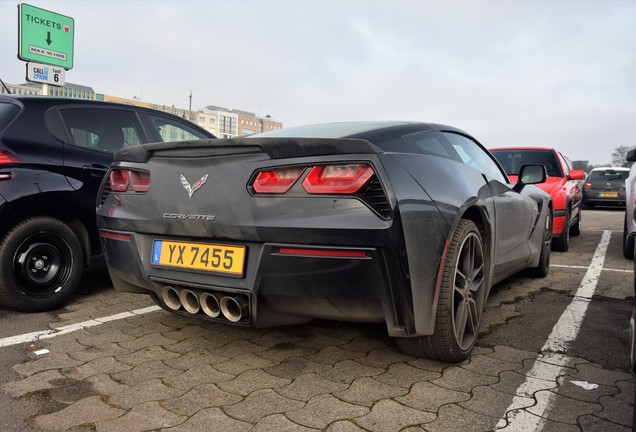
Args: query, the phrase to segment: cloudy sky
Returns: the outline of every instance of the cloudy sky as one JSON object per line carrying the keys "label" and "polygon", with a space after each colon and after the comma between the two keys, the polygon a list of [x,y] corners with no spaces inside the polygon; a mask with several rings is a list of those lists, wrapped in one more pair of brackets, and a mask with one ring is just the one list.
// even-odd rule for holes
{"label": "cloudy sky", "polygon": [[[286,126],[349,120],[411,120],[449,124],[466,130],[488,147],[512,145],[554,146],[574,160],[587,160],[595,164],[610,163],[612,151],[619,146],[636,147],[636,0],[509,0],[311,1],[295,0],[172,1],[164,0],[57,1],[29,0],[28,4],[75,18],[74,68],[66,73],[67,82],[91,86],[95,92],[187,108],[191,90],[193,110],[212,104],[271,116]],[[13,84],[24,83],[25,64],[17,58],[18,2],[0,0],[0,79]]]}

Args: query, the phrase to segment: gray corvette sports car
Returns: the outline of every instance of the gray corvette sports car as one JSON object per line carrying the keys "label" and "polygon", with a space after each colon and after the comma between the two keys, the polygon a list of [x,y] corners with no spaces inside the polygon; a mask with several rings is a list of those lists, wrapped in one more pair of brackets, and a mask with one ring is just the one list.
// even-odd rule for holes
{"label": "gray corvette sports car", "polygon": [[549,271],[552,211],[551,197],[530,184],[544,182],[546,174],[542,165],[526,165],[521,170],[518,183],[512,185],[494,158],[471,135],[450,126],[412,122],[348,122],[297,127],[242,138],[143,145],[119,151],[101,188],[97,215],[100,235],[113,285],[120,291],[149,294],[163,308],[174,313],[241,326],[270,326],[303,323],[315,318],[383,323],[400,348],[408,354],[456,363],[468,357],[475,344],[484,305],[493,284],[527,267],[539,277]]}

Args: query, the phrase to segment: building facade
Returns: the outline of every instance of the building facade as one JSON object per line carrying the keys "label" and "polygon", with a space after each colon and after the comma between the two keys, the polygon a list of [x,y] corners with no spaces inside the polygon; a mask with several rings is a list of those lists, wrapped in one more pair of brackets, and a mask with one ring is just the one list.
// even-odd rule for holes
{"label": "building facade", "polygon": [[[63,86],[52,86],[47,84],[31,83],[19,84],[6,84],[11,93],[18,94],[40,95],[100,100],[139,106],[150,108],[174,114],[190,121],[207,130],[218,138],[231,138],[279,129],[283,128],[283,123],[271,119],[270,114],[262,118],[250,112],[210,105],[198,110],[192,110],[145,102],[138,98],[129,99],[116,96],[99,94],[90,87],[68,83]],[[2,95],[8,92],[2,87]]]}

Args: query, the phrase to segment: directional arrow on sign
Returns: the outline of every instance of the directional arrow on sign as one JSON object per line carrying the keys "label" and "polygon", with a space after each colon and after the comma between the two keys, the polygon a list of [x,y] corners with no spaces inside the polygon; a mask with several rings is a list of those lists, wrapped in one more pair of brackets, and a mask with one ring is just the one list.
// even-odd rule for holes
{"label": "directional arrow on sign", "polygon": [[47,33],[47,37],[46,41],[48,45],[50,45],[52,41],[51,38],[50,34],[52,33],[48,32]]}

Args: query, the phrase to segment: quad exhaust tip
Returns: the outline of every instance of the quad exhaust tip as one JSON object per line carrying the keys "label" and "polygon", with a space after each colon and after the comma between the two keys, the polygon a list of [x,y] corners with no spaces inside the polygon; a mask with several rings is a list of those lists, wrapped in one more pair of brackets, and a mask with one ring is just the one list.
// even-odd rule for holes
{"label": "quad exhaust tip", "polygon": [[172,287],[173,286],[164,286],[161,291],[161,297],[163,302],[170,309],[176,311],[184,311],[190,314],[197,315],[204,315],[210,318],[224,318],[229,321],[235,323],[242,321],[246,321],[249,317],[249,299],[247,295],[243,294],[227,295],[217,292],[211,292]]}
{"label": "quad exhaust tip", "polygon": [[247,312],[248,304],[246,296],[224,296],[221,300],[220,305],[221,311],[225,318],[232,322],[236,322],[240,321]]}

